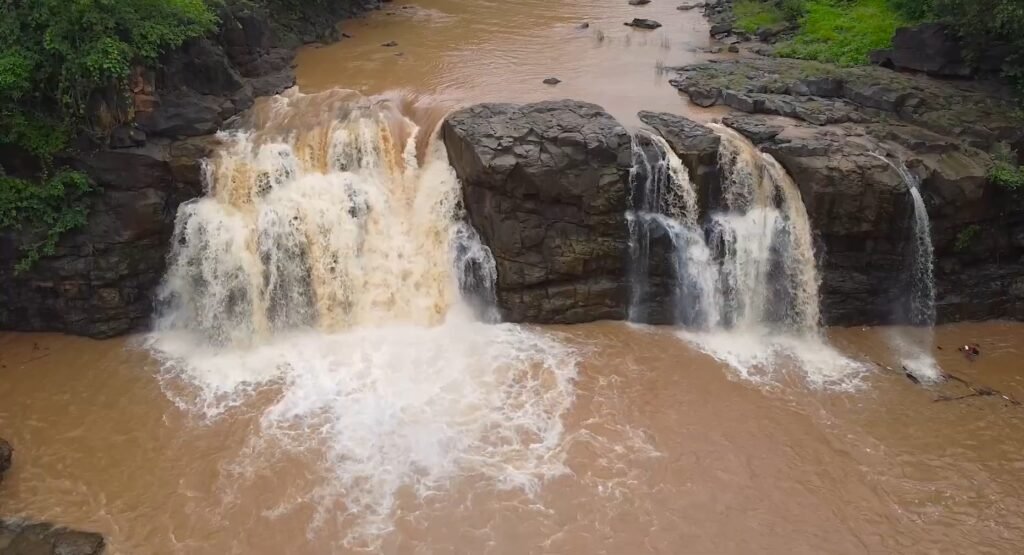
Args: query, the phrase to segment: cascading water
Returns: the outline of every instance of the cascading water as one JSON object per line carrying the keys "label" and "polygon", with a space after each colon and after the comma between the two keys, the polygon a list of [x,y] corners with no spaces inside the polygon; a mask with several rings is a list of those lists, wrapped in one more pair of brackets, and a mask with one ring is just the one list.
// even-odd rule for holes
{"label": "cascading water", "polygon": [[907,287],[908,295],[900,319],[917,329],[904,332],[896,331],[889,337],[901,357],[904,368],[920,380],[934,381],[939,379],[942,373],[930,352],[933,341],[933,329],[936,317],[934,273],[934,249],[931,237],[930,219],[920,189],[920,180],[902,161],[895,163],[881,154],[871,153],[894,169],[907,187],[913,205],[912,238],[909,244],[909,266]]}
{"label": "cascading water", "polygon": [[631,300],[629,310],[630,321],[646,321],[649,317],[649,291],[652,239],[658,234],[666,235],[671,242],[673,283],[671,321],[699,328],[709,328],[718,324],[718,298],[719,293],[710,261],[710,254],[698,224],[697,196],[687,170],[663,138],[640,130],[632,138],[633,166],[630,173],[630,209],[626,216],[630,228],[631,266]]}
{"label": "cascading water", "polygon": [[[724,126],[711,123],[711,128],[723,138],[719,157],[723,175],[721,210],[711,214],[703,230],[698,224],[697,199],[685,169],[664,140],[641,131],[633,139],[632,202],[629,217],[634,268],[632,309],[646,296],[652,230],[664,231],[670,238],[677,291],[700,291],[698,295],[679,294],[675,298],[675,321],[689,328],[680,334],[707,352],[732,365],[746,377],[761,381],[772,370],[774,354],[783,353],[796,360],[813,385],[849,385],[862,370],[823,343],[820,331],[819,288],[810,224],[798,187],[773,157],[761,152],[743,136]],[[681,203],[668,202],[676,197],[687,200]],[[634,318],[645,316],[630,309]],[[671,197],[666,191],[681,191]]]}
{"label": "cascading water", "polygon": [[[441,145],[412,118],[421,109],[395,97],[366,98],[345,90],[311,95],[289,94],[260,101],[239,130],[221,134],[223,145],[207,165],[207,195],[180,207],[154,331],[148,343],[165,364],[163,387],[173,401],[194,414],[213,419],[242,405],[260,405],[259,429],[228,482],[254,476],[249,466],[286,453],[304,453],[321,462],[322,482],[296,499],[314,499],[315,526],[334,518],[345,520],[350,541],[363,542],[389,529],[400,488],[425,495],[460,475],[484,476],[504,486],[535,490],[541,479],[564,470],[560,448],[561,417],[573,401],[574,353],[547,335],[506,324],[484,325],[497,320],[494,304],[495,262],[475,231],[460,218],[458,182]],[[274,515],[300,508],[282,505]]]}

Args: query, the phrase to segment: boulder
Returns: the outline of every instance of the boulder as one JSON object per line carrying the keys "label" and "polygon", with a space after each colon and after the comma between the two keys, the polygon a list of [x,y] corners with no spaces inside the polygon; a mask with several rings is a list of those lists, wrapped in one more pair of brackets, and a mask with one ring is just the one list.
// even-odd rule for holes
{"label": "boulder", "polygon": [[651,0],[630,0],[628,1],[629,5],[638,6],[650,4]]}
{"label": "boulder", "polygon": [[625,129],[598,105],[566,100],[523,105],[483,104],[461,110],[448,117],[443,126],[443,136],[450,160],[463,185],[464,204],[470,220],[496,258],[498,274],[497,298],[504,319],[515,322],[572,323],[625,317],[626,284],[625,280],[628,234],[625,218],[631,140]]}
{"label": "boulder", "polygon": [[0,551],[6,555],[101,555],[105,548],[105,541],[100,534],[72,530],[46,523],[30,524],[8,523],[0,520],[0,542],[6,542],[6,546],[0,543]]}
{"label": "boulder", "polygon": [[659,22],[651,19],[635,18],[630,22],[623,23],[624,25],[629,26],[636,28],[647,29],[654,29],[658,28],[662,26]]}
{"label": "boulder", "polygon": [[871,61],[889,62],[895,68],[923,72],[934,76],[951,77],[969,77],[974,73],[964,54],[962,46],[955,32],[943,23],[932,22],[910,27],[904,27],[896,30],[891,48],[886,59],[880,55]]}

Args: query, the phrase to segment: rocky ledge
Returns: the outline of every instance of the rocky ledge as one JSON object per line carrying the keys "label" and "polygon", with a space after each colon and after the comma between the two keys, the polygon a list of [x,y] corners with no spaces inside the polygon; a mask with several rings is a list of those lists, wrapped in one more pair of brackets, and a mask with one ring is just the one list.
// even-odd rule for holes
{"label": "rocky ledge", "polygon": [[1024,125],[1014,103],[991,83],[941,81],[919,75],[902,74],[876,67],[842,69],[807,61],[761,58],[702,64],[681,68],[672,83],[700,106],[723,104],[743,113],[724,120],[780,161],[800,186],[823,256],[823,312],[830,323],[855,324],[888,322],[905,259],[911,207],[907,188],[897,172],[872,152],[903,163],[918,177],[931,220],[936,257],[937,302],[940,321],[997,318],[1024,318],[1024,199],[1021,195],[990,183],[987,174],[994,150],[1005,144],[1024,153]]}
{"label": "rocky ledge", "polygon": [[[0,232],[0,329],[31,331],[59,331],[95,337],[109,337],[141,329],[149,323],[154,290],[164,272],[166,253],[178,205],[203,193],[200,162],[217,142],[213,134],[237,114],[249,108],[257,96],[276,94],[294,84],[293,48],[307,41],[336,38],[336,21],[378,5],[377,0],[340,0],[304,4],[283,14],[261,12],[249,2],[224,2],[220,10],[221,28],[216,34],[190,42],[163,57],[157,68],[136,68],[131,79],[128,99],[112,92],[93,95],[89,109],[94,136],[81,137],[76,149],[63,158],[62,163],[86,173],[97,186],[86,226],[65,235],[54,255],[39,261],[29,272],[15,273],[20,247],[39,240],[25,233]],[[18,161],[4,160],[6,167],[19,167]]]}
{"label": "rocky ledge", "polygon": [[[724,121],[778,159],[798,183],[811,220],[823,277],[823,314],[829,324],[877,324],[893,322],[907,263],[913,212],[909,192],[899,173],[873,152],[906,164],[920,180],[933,227],[939,316],[942,321],[1000,318],[1024,319],[1024,203],[1020,195],[990,183],[986,175],[991,159],[987,149],[999,143],[1020,144],[1023,128],[1009,119],[1012,105],[969,87],[934,83],[896,74],[868,79],[878,68],[841,75],[815,73],[822,67],[784,60],[754,60],[684,67],[676,85],[707,105],[721,103],[753,113],[732,115]],[[444,125],[444,138],[452,164],[463,183],[465,208],[498,262],[498,302],[506,320],[560,323],[625,317],[628,286],[628,237],[626,221],[630,143],[626,131],[599,107],[572,100],[528,105],[485,104],[455,112]],[[703,202],[717,198],[721,177],[718,168],[718,137],[702,125],[673,114],[641,112],[641,120],[662,135],[687,166]],[[671,272],[665,260],[651,274],[654,307],[668,300]]]}

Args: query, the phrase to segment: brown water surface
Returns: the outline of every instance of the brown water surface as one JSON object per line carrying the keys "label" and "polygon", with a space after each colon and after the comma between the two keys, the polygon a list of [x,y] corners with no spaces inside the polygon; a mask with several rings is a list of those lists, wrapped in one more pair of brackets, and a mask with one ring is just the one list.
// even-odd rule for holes
{"label": "brown water surface", "polygon": [[[437,333],[402,326],[389,331],[276,338],[277,345],[214,361],[196,345],[194,359],[217,371],[184,378],[151,354],[141,337],[103,341],[42,334],[0,334],[0,435],[15,445],[15,464],[0,488],[0,517],[43,519],[103,533],[113,554],[390,553],[812,553],[1020,553],[1024,538],[1024,409],[998,394],[943,400],[972,393],[960,382],[916,386],[899,371],[890,329],[833,329],[831,343],[866,368],[856,387],[828,390],[811,387],[803,371],[784,360],[757,385],[690,345],[674,329],[598,323],[526,331],[508,326],[490,336],[481,323]],[[425,111],[414,119],[430,127],[451,106],[486,100],[520,101],[570,97],[601,103],[626,124],[636,124],[635,111],[647,108],[714,117],[689,106],[656,68],[695,60],[708,38],[699,11],[679,11],[668,1],[633,8],[624,0],[540,1],[423,0],[410,8],[397,1],[385,11],[343,25],[354,38],[301,52],[298,85],[307,93],[339,87],[391,98]],[[938,327],[932,352],[941,367],[987,393],[990,387],[1012,398],[1024,399],[1024,325],[999,322]],[[266,129],[272,111],[256,109],[250,125],[266,134],[313,127],[313,119],[345,107],[346,93],[291,98],[292,103],[328,102]],[[579,366],[574,380],[569,357],[539,364],[522,349],[539,337],[556,338],[573,349]],[[354,496],[382,492],[386,511],[369,534],[366,515],[352,508]],[[442,480],[418,482],[390,469],[413,456],[412,470],[437,471]],[[632,17],[652,17],[665,25],[654,32],[622,26]],[[954,349],[965,342],[980,342],[983,355],[972,363]],[[380,468],[359,468],[357,480],[341,474],[351,463],[380,460]],[[494,417],[506,414],[527,420],[562,415],[562,419],[505,425]],[[276,356],[291,370],[265,377],[246,366],[275,370]],[[514,406],[503,412],[493,399],[542,407]],[[482,431],[503,436],[494,444],[473,435]],[[520,450],[546,454],[543,461],[523,459]],[[462,394],[475,395],[465,403],[437,403]],[[508,354],[515,362],[483,360],[496,352]],[[539,83],[550,75],[564,80],[554,88]],[[508,344],[490,351],[485,336]],[[724,344],[746,340],[737,335],[724,337]],[[343,391],[343,401],[322,394]],[[478,417],[494,428],[474,426]]]}
{"label": "brown water surface", "polygon": [[[564,444],[570,473],[547,482],[534,496],[496,489],[469,475],[422,499],[406,490],[400,497],[393,528],[372,550],[388,553],[934,553],[1016,553],[1024,541],[1024,410],[994,395],[936,403],[938,396],[963,393],[961,385],[916,386],[899,374],[873,369],[858,392],[822,392],[790,384],[759,388],[734,378],[731,370],[692,349],[667,329],[638,328],[616,322],[550,329],[584,352],[575,403],[567,417]],[[351,522],[342,514],[311,532],[312,507],[302,503],[320,478],[316,456],[286,453],[238,470],[265,399],[258,397],[209,424],[174,406],[160,389],[156,363],[129,340],[95,341],[51,335],[1,335],[0,430],[16,447],[16,466],[0,488],[0,514],[46,519],[100,531],[110,538],[113,553],[314,553],[351,551],[337,542]],[[944,369],[974,383],[1024,398],[1024,373],[1020,373],[1024,325],[991,323],[947,326],[937,329],[938,359]],[[833,342],[855,357],[890,365],[884,329],[837,329],[832,331]],[[972,363],[955,351],[955,344],[979,341],[983,355]],[[281,512],[281,505],[295,502],[299,508]]]}
{"label": "brown water surface", "polygon": [[[708,120],[724,112],[695,108],[668,83],[668,76],[658,68],[693,63],[708,57],[699,50],[710,45],[706,24],[700,9],[678,11],[674,2],[656,1],[644,6],[631,6],[624,0],[421,0],[414,3],[397,1],[365,18],[345,22],[341,29],[352,37],[328,46],[303,48],[297,59],[298,87],[304,92],[316,92],[337,87],[354,89],[368,96],[394,90],[408,90],[451,106],[487,101],[520,102],[572,98],[597,103],[626,125],[638,124],[636,113],[640,110],[670,111]],[[655,19],[664,25],[656,30],[633,29],[622,24],[636,17]],[[541,82],[551,76],[563,81],[554,87]],[[381,46],[392,41],[399,43],[394,47]]]}

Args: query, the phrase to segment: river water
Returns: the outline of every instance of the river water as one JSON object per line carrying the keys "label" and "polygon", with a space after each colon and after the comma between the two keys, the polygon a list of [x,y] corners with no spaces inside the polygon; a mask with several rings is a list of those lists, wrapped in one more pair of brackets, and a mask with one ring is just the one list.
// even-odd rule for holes
{"label": "river water", "polygon": [[[640,108],[714,117],[686,105],[655,68],[695,60],[708,41],[701,15],[658,2],[635,8],[617,0],[506,3],[424,0],[411,9],[392,3],[387,11],[343,25],[354,38],[301,53],[298,68],[301,92],[262,102],[211,165],[212,194],[183,209],[155,333],[102,342],[50,334],[0,334],[0,435],[15,445],[15,467],[0,486],[0,515],[52,521],[105,534],[112,553],[865,553],[1017,553],[1024,538],[1024,409],[1007,398],[1024,398],[1024,325],[998,322],[941,326],[928,336],[936,366],[966,381],[917,386],[903,374],[892,338],[911,332],[888,328],[832,329],[812,345],[801,341],[768,358],[764,341],[733,331],[690,332],[620,323],[541,327],[485,324],[460,298],[466,279],[454,266],[479,247],[457,224],[457,184],[424,134],[450,107],[474,101],[574,97],[601,103],[629,126]],[[631,17],[654,17],[665,26],[649,33],[620,25]],[[963,343],[980,343],[982,355],[972,362],[955,349]],[[564,79],[556,88],[539,84],[548,75]]]}

